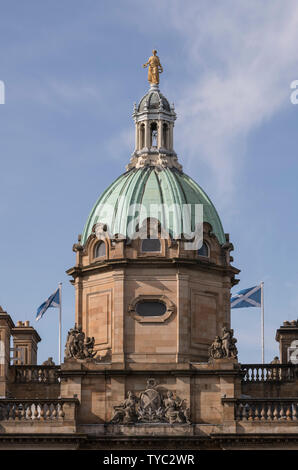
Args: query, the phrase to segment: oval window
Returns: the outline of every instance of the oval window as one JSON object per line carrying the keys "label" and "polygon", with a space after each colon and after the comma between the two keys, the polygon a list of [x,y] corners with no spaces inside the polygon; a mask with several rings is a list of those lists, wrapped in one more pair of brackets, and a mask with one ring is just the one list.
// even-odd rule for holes
{"label": "oval window", "polygon": [[161,316],[165,314],[167,310],[167,309],[166,305],[162,302],[157,300],[151,300],[149,301],[141,301],[137,302],[135,309],[136,313],[141,316]]}
{"label": "oval window", "polygon": [[159,239],[155,239],[153,238],[151,239],[147,238],[149,239],[144,239],[142,240],[142,244],[141,246],[142,252],[160,252],[161,250],[161,244]]}

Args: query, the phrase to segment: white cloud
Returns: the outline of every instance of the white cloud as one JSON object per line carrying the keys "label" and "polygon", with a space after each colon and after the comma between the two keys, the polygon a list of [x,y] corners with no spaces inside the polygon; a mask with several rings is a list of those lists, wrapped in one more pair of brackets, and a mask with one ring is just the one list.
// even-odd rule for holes
{"label": "white cloud", "polygon": [[36,100],[43,105],[49,106],[54,108],[61,112],[69,114],[71,107],[79,105],[88,105],[95,102],[102,102],[102,95],[98,87],[90,83],[86,83],[63,80],[50,79],[46,82],[36,86],[33,95]]}
{"label": "white cloud", "polygon": [[118,161],[124,161],[123,169],[123,173],[125,171],[125,167],[129,162],[128,156],[133,153],[134,147],[134,130],[133,126],[129,126],[128,128],[124,129],[114,136],[109,140],[104,143],[104,152],[108,155],[111,160]]}
{"label": "white cloud", "polygon": [[176,98],[179,124],[176,129],[176,139],[189,157],[188,166],[192,166],[194,158],[199,159],[209,166],[215,179],[219,197],[229,200],[233,192],[237,174],[241,169],[245,153],[245,142],[251,132],[285,106],[290,106],[290,82],[298,76],[298,27],[298,4],[294,0],[286,3],[281,1],[265,3],[256,1],[242,2],[231,0],[223,2],[200,2],[197,6],[193,3],[179,2],[172,3],[170,20],[185,42],[185,48],[188,62],[193,71],[188,83],[184,83],[180,97]]}

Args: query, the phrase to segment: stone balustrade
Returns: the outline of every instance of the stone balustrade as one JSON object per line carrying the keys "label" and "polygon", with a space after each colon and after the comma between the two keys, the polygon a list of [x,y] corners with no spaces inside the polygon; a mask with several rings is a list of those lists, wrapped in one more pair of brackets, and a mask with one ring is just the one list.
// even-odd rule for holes
{"label": "stone balustrade", "polygon": [[224,406],[234,406],[234,419],[237,421],[253,421],[258,422],[271,421],[294,422],[298,422],[298,398],[287,399],[279,398],[259,398],[255,399],[251,398],[243,399],[223,398],[222,401]]}
{"label": "stone balustrade", "polygon": [[78,399],[8,399],[0,399],[0,421],[21,421],[25,422],[40,421],[60,421],[66,419],[75,419],[76,407],[78,403]]}
{"label": "stone balustrade", "polygon": [[284,382],[294,381],[298,376],[298,367],[293,364],[242,364],[241,369],[244,374],[243,375],[242,382],[246,383],[253,382]]}
{"label": "stone balustrade", "polygon": [[36,365],[12,365],[11,368],[13,375],[15,383],[35,383],[48,384],[59,383],[59,378],[58,374],[60,370],[60,366]]}

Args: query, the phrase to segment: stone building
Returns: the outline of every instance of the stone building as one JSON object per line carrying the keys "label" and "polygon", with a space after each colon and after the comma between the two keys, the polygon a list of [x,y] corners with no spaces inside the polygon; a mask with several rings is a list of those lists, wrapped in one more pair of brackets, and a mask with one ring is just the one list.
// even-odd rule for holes
{"label": "stone building", "polygon": [[[135,149],[125,172],[102,193],[89,216],[83,232],[73,247],[76,256],[75,265],[67,271],[75,290],[76,306],[74,326],[68,334],[64,360],[60,367],[50,359],[40,366],[37,361],[37,347],[40,337],[27,321],[14,324],[9,314],[0,309],[1,362],[0,368],[0,448],[77,449],[197,449],[298,448],[298,369],[295,363],[295,343],[298,339],[298,322],[286,322],[277,331],[276,339],[280,345],[280,357],[269,364],[242,364],[238,362],[236,342],[230,322],[230,288],[239,282],[236,277],[240,271],[231,264],[233,246],[210,199],[197,183],[184,173],[174,149],[174,125],[176,117],[174,108],[162,94],[157,83],[151,83],[149,90],[134,109],[135,135]],[[194,206],[203,207],[203,221],[198,226]],[[11,359],[11,337],[14,353]]]}

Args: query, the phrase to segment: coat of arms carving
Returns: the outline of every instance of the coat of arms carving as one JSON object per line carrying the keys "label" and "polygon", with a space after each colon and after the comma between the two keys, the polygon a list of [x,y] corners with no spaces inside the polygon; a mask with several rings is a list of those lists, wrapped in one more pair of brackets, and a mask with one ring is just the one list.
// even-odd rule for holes
{"label": "coat of arms carving", "polygon": [[182,424],[185,423],[190,424],[190,416],[189,409],[186,405],[186,400],[182,400],[171,391],[167,391],[166,396],[163,396],[161,392],[155,388],[154,379],[149,379],[147,383],[147,389],[138,397],[130,391],[127,393],[127,397],[122,404],[114,407],[114,415],[110,422],[113,424],[126,424],[149,423],[166,423],[173,424],[178,423]]}

